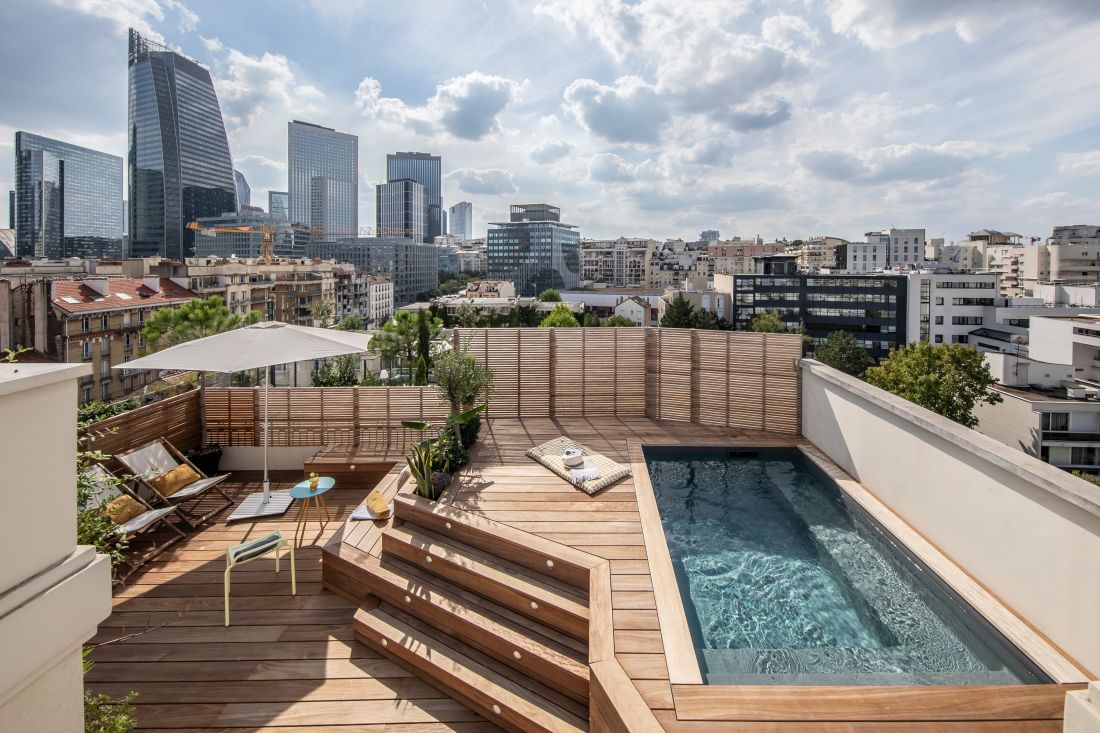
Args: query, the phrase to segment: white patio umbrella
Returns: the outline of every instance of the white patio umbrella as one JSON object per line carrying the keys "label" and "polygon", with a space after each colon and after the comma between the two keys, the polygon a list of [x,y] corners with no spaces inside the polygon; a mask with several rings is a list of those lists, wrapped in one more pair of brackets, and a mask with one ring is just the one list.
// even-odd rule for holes
{"label": "white patio umbrella", "polygon": [[264,368],[264,467],[263,490],[246,497],[228,520],[284,514],[291,501],[286,492],[272,495],[268,473],[268,451],[270,440],[268,405],[269,380],[267,367],[279,364],[331,357],[367,351],[365,337],[361,334],[273,322],[263,322],[184,343],[113,367],[126,370],[186,370],[228,373]]}

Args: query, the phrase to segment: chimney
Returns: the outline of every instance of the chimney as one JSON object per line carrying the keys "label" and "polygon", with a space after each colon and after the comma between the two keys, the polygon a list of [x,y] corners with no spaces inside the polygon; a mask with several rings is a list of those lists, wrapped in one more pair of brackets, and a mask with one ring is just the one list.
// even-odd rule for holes
{"label": "chimney", "polygon": [[88,287],[96,292],[100,295],[105,297],[110,293],[108,277],[97,277],[95,278],[86,278],[82,280],[82,284]]}
{"label": "chimney", "polygon": [[159,276],[147,276],[143,278],[143,285],[147,288],[155,292],[160,292],[161,289]]}

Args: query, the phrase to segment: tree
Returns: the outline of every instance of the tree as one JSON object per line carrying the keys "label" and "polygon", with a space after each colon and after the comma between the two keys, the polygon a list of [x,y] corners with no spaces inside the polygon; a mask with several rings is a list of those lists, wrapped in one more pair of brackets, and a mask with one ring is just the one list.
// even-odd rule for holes
{"label": "tree", "polygon": [[377,351],[384,357],[392,361],[403,356],[403,363],[408,372],[411,381],[411,372],[418,341],[418,328],[416,315],[408,311],[397,311],[392,318],[383,325],[379,332],[372,337],[368,347]]}
{"label": "tree", "polygon": [[890,355],[878,366],[867,369],[867,382],[924,407],[965,426],[973,428],[979,423],[972,413],[975,406],[980,403],[999,404],[1003,398],[992,388],[996,381],[991,374],[982,354],[973,348],[962,344],[932,344],[922,341],[891,350]]}
{"label": "tree", "polygon": [[763,333],[787,333],[789,329],[786,324],[782,319],[778,311],[765,311],[754,316],[750,324],[750,330],[754,332]]}
{"label": "tree", "polygon": [[721,330],[721,323],[719,317],[712,311],[703,309],[695,310],[693,327],[702,330]]}
{"label": "tree", "polygon": [[547,288],[537,295],[540,302],[562,302],[562,298],[559,291],[553,288]]}
{"label": "tree", "polygon": [[364,330],[365,326],[363,319],[357,316],[347,316],[338,324],[334,328],[345,331],[359,331]]}
{"label": "tree", "polygon": [[432,361],[432,345],[442,337],[443,322],[427,310],[417,312],[417,353],[418,359],[424,359],[426,366],[430,368]]}
{"label": "tree", "polygon": [[415,376],[412,383],[416,386],[426,386],[428,382],[428,369],[427,362],[423,355],[417,357]]}
{"label": "tree", "polygon": [[520,305],[512,308],[507,318],[507,325],[514,327],[535,327],[540,324],[541,318],[537,309],[532,306]]}
{"label": "tree", "polygon": [[660,326],[664,328],[695,328],[695,308],[684,296],[680,291],[675,296],[669,303],[664,315],[660,321]]}
{"label": "tree", "polygon": [[320,367],[311,374],[312,386],[317,387],[341,387],[356,386],[359,382],[359,359],[353,355],[345,355],[325,360]]}
{"label": "tree", "polygon": [[601,326],[600,318],[593,313],[586,313],[583,318],[582,325],[585,327],[597,327]]}
{"label": "tree", "polygon": [[823,344],[816,347],[813,357],[819,361],[853,376],[862,377],[868,368],[874,365],[874,360],[849,332],[838,330],[832,332]]}
{"label": "tree", "polygon": [[493,376],[492,372],[478,362],[474,356],[467,351],[452,350],[441,353],[434,361],[432,372],[436,386],[442,398],[449,403],[452,414],[457,414],[471,408],[478,400],[486,398],[491,387]]}
{"label": "tree", "polygon": [[314,321],[317,321],[320,327],[325,328],[331,327],[333,323],[334,305],[332,301],[328,300],[321,300],[314,303],[311,309],[311,316]]}
{"label": "tree", "polygon": [[606,327],[632,327],[636,326],[635,322],[624,316],[614,315],[604,321],[603,325]]}
{"label": "tree", "polygon": [[160,308],[143,324],[142,335],[149,345],[149,351],[153,352],[188,341],[228,331],[263,320],[261,313],[253,309],[245,316],[231,313],[221,297],[215,295],[205,299],[194,299],[176,308]]}
{"label": "tree", "polygon": [[570,307],[563,303],[558,303],[554,308],[541,322],[539,326],[544,328],[555,327],[579,327],[579,324]]}
{"label": "tree", "polygon": [[474,328],[484,327],[486,323],[485,315],[480,310],[471,303],[465,302],[459,305],[456,309],[453,318],[454,325],[459,327]]}

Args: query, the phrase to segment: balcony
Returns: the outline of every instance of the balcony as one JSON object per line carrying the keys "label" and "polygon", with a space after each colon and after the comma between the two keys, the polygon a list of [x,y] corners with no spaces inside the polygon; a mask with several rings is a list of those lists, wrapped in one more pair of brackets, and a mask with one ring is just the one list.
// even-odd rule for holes
{"label": "balcony", "polygon": [[1100,444],[1100,432],[1053,431],[1042,431],[1041,438],[1044,443],[1057,443],[1061,442],[1082,443],[1095,443]]}

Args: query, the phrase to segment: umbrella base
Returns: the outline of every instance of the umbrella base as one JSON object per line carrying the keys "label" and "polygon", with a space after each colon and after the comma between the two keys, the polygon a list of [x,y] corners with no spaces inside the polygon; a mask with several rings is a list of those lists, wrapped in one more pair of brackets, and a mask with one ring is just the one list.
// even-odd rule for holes
{"label": "umbrella base", "polygon": [[285,514],[293,501],[288,491],[272,491],[267,503],[263,503],[263,492],[256,492],[249,495],[240,502],[226,521],[231,522],[249,519],[255,519]]}

